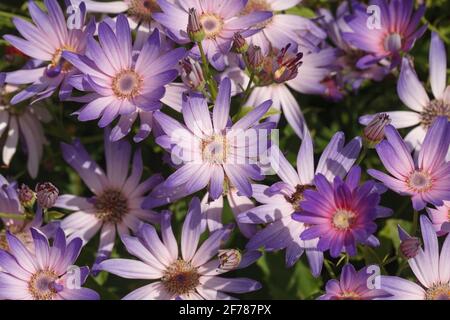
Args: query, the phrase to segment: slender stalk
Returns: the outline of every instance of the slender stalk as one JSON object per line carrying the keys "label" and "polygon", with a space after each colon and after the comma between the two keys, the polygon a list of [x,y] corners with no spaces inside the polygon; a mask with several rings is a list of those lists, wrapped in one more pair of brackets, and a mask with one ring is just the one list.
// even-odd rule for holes
{"label": "slender stalk", "polygon": [[368,149],[364,144],[363,149],[356,163],[358,166],[363,161],[367,154],[368,150]]}
{"label": "slender stalk", "polygon": [[250,95],[252,89],[252,85],[254,81],[255,75],[256,74],[252,71],[250,75],[250,78],[247,86],[244,92],[243,100],[244,104],[248,99]]}
{"label": "slender stalk", "polygon": [[415,236],[418,230],[419,216],[419,212],[416,210],[414,210],[412,226],[411,231],[411,236]]}
{"label": "slender stalk", "polygon": [[201,42],[197,42],[199,49],[202,61],[202,67],[211,96],[211,100],[215,100],[217,96],[217,87],[215,82],[212,78],[211,71],[210,73],[209,63],[206,57],[203,46]]}
{"label": "slender stalk", "polygon": [[324,259],[324,264],[328,272],[331,277],[332,278],[336,278],[336,276],[331,266],[329,261],[326,259]]}
{"label": "slender stalk", "polygon": [[4,213],[0,213],[0,218],[8,219],[21,220],[25,220],[27,219],[27,215],[23,214],[16,214]]}

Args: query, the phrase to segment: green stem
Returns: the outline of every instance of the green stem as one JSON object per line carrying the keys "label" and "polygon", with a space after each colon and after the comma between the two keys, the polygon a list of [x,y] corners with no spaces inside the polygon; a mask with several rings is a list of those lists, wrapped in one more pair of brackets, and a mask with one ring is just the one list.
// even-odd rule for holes
{"label": "green stem", "polygon": [[414,209],[413,220],[412,224],[413,223],[411,231],[411,236],[413,236],[413,238],[416,234],[418,229],[419,217],[419,213],[416,209],[415,211]]}
{"label": "green stem", "polygon": [[244,104],[247,101],[250,95],[255,76],[255,73],[252,71],[250,75],[250,78],[247,86],[244,93],[243,100]]}
{"label": "green stem", "polygon": [[331,266],[329,261],[326,259],[324,259],[324,264],[328,272],[331,277],[332,278],[336,278],[336,276]]}
{"label": "green stem", "polygon": [[424,16],[422,19],[422,21],[423,23],[428,24],[428,29],[429,29],[434,32],[438,33],[441,38],[445,43],[450,44],[450,39],[437,28],[430,23]]}
{"label": "green stem", "polygon": [[8,219],[21,220],[25,220],[27,219],[27,215],[23,214],[16,214],[4,213],[0,213],[0,218]]}
{"label": "green stem", "polygon": [[364,144],[363,149],[356,163],[358,166],[363,161],[367,154],[368,150],[368,149]]}
{"label": "green stem", "polygon": [[216,99],[217,95],[217,89],[215,81],[213,80],[210,72],[209,63],[205,54],[203,46],[201,42],[197,42],[199,49],[202,61],[202,67],[205,78],[208,85],[212,100],[214,101]]}

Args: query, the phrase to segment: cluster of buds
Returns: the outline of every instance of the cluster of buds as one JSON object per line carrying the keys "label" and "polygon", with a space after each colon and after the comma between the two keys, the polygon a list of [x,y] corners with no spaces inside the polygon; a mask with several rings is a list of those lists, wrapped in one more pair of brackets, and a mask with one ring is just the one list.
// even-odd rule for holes
{"label": "cluster of buds", "polygon": [[385,136],[384,131],[385,127],[391,123],[391,120],[388,114],[384,113],[380,113],[375,116],[364,129],[363,132],[364,141],[369,148],[373,148],[377,145],[383,140]]}
{"label": "cluster of buds", "polygon": [[412,258],[416,257],[419,252],[420,247],[420,243],[419,239],[415,237],[411,237],[401,242],[400,247],[400,251],[403,255],[405,257],[408,259],[412,259]]}
{"label": "cluster of buds", "polygon": [[248,62],[248,66],[247,66],[250,70],[256,74],[257,74],[262,71],[262,70],[264,66],[264,60],[265,60],[264,56],[260,47],[252,45],[248,49],[246,53],[247,60]]}
{"label": "cluster of buds", "polygon": [[196,42],[202,42],[205,37],[205,32],[197,12],[195,8],[190,8],[189,11],[187,30],[186,30],[191,41]]}
{"label": "cluster of buds", "polygon": [[218,251],[218,256],[220,264],[219,267],[220,268],[224,270],[232,270],[236,269],[239,265],[242,259],[242,255],[239,250],[235,249],[224,249]]}
{"label": "cluster of buds", "polygon": [[47,209],[53,207],[59,195],[59,191],[52,183],[48,182],[43,182],[45,183],[39,183],[37,184],[35,189],[36,193],[36,198],[38,203],[43,209]]}
{"label": "cluster of buds", "polygon": [[204,90],[206,84],[206,80],[203,73],[202,68],[199,62],[189,57],[184,59],[180,61],[181,71],[181,78],[185,85],[191,89],[200,92]]}

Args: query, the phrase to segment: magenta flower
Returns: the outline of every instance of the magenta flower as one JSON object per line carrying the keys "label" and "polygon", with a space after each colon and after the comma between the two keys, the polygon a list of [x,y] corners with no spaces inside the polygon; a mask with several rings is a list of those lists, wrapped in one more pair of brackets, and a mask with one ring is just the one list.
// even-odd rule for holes
{"label": "magenta flower", "polygon": [[[449,262],[450,256],[450,236],[447,236],[443,244],[440,255],[439,252],[439,244],[437,236],[432,224],[426,216],[422,215],[420,219],[424,248],[419,247],[413,256],[408,259],[409,265],[419,283],[418,283],[394,276],[381,276],[381,289],[393,296],[387,299],[397,300],[450,300],[450,266]],[[399,226],[399,233],[402,243],[412,238]]]}
{"label": "magenta flower", "polygon": [[[248,1],[249,0],[229,0],[225,2],[221,2],[216,0],[184,1],[178,1],[174,4],[164,0],[157,0],[162,12],[153,14],[154,19],[168,29],[168,35],[176,42],[182,44],[190,43],[191,41],[187,32],[189,9],[194,8],[197,12],[199,16],[199,21],[205,32],[205,39],[201,42],[209,61],[216,69],[221,70],[225,68],[225,59],[231,48],[234,33],[246,31],[250,29],[272,17],[272,13],[267,11],[258,11],[247,14],[241,15]],[[199,56],[198,47],[194,47],[193,52]],[[255,33],[257,31],[251,31],[247,35]]]}
{"label": "magenta flower", "polygon": [[78,237],[66,244],[66,238],[64,232],[59,228],[51,247],[47,237],[42,233],[33,227],[31,230],[35,251],[31,253],[20,239],[10,233],[6,234],[9,251],[0,250],[0,299],[15,300],[99,300],[99,295],[91,289],[81,287],[89,274],[89,267],[84,267],[79,268],[73,265],[80,254],[82,242]]}
{"label": "magenta flower", "polygon": [[157,138],[156,142],[171,153],[172,159],[182,166],[165,181],[164,188],[170,192],[183,187],[186,195],[194,193],[204,188],[209,184],[209,191],[212,199],[216,199],[223,193],[225,180],[232,187],[236,187],[242,195],[251,196],[252,192],[250,181],[263,179],[261,171],[254,158],[259,155],[258,145],[260,129],[268,126],[258,124],[259,119],[268,111],[272,102],[268,100],[247,114],[232,126],[229,118],[231,91],[231,84],[229,79],[224,79],[221,83],[211,118],[206,99],[202,95],[194,94],[184,98],[182,110],[185,125],[181,124],[172,118],[160,112],[155,112],[155,117],[165,134]]}
{"label": "magenta flower", "polygon": [[[34,101],[45,99],[53,94],[61,84],[59,98],[63,100],[70,96],[72,88],[68,81],[69,77],[79,72],[71,64],[62,57],[63,52],[72,52],[80,54],[84,54],[88,38],[95,32],[95,23],[89,23],[86,27],[73,25],[73,28],[69,28],[61,8],[56,0],[43,0],[48,13],[44,13],[35,2],[30,1],[28,8],[34,24],[17,17],[12,20],[20,33],[25,39],[11,35],[5,35],[3,38],[19,50],[33,59],[30,63],[31,67],[24,69],[7,73],[6,82],[13,85],[32,84],[13,97],[10,103],[15,104],[35,96]],[[84,17],[84,6],[80,5],[80,14]]]}
{"label": "magenta flower", "polygon": [[392,69],[401,63],[401,54],[410,51],[414,45],[415,41],[423,35],[427,28],[426,24],[418,29],[420,21],[424,14],[425,10],[425,5],[421,5],[417,11],[413,12],[414,6],[414,0],[371,0],[369,4],[379,7],[379,16],[375,13],[371,16],[365,5],[355,3],[353,6],[354,15],[348,18],[347,22],[352,31],[343,34],[343,38],[352,45],[368,53],[357,62],[357,67],[363,69],[386,59],[390,60],[390,65]]}
{"label": "magenta flower", "polygon": [[345,139],[343,133],[339,132],[332,139],[324,151],[319,161],[317,168],[314,167],[314,157],[313,144],[308,131],[305,136],[298,154],[297,161],[297,171],[292,167],[277,147],[273,146],[271,150],[271,164],[282,181],[274,184],[270,187],[258,184],[253,184],[253,196],[261,205],[248,209],[238,216],[238,221],[242,223],[255,224],[268,224],[254,235],[247,245],[247,249],[255,250],[262,246],[268,251],[286,249],[286,265],[291,267],[305,251],[314,276],[320,275],[323,262],[323,253],[317,250],[318,238],[305,241],[300,239],[300,235],[308,228],[305,224],[293,219],[293,213],[298,212],[303,212],[304,195],[307,190],[314,189],[314,175],[319,172],[332,181],[336,176],[344,177],[357,158],[361,148],[361,138],[355,138],[344,147]]}
{"label": "magenta flower", "polygon": [[227,293],[243,293],[250,292],[260,289],[261,285],[256,281],[245,278],[226,278],[219,276],[231,270],[244,268],[258,259],[261,254],[257,252],[249,252],[240,256],[236,259],[228,261],[232,266],[225,266],[221,260],[213,257],[224,253],[220,249],[222,245],[229,237],[232,229],[229,225],[212,232],[199,248],[199,242],[202,231],[202,217],[199,198],[194,198],[191,202],[183,226],[181,234],[181,249],[177,244],[171,225],[171,215],[169,211],[162,212],[161,227],[161,240],[153,226],[144,224],[140,230],[137,237],[123,236],[122,240],[128,252],[140,260],[122,259],[111,259],[102,262],[99,267],[103,270],[128,279],[134,279],[157,280],[132,292],[122,299],[129,300],[166,300],[177,299],[196,300],[233,299]]}
{"label": "magenta flower", "polygon": [[126,141],[110,142],[108,138],[109,130],[105,130],[105,152],[107,169],[106,173],[94,162],[80,142],[76,141],[73,145],[62,144],[63,159],[75,169],[94,196],[86,198],[73,195],[61,195],[54,206],[76,212],[61,220],[61,226],[71,238],[80,237],[85,244],[93,238],[96,233],[100,230],[100,241],[97,256],[97,262],[109,257],[114,245],[117,233],[122,236],[130,231],[136,232],[141,222],[150,222],[154,223],[159,221],[158,215],[153,211],[141,209],[142,202],[147,193],[163,179],[157,174],[140,183],[143,170],[143,164],[140,150],[135,153],[132,160],[132,170],[128,175],[131,156],[131,145]]}
{"label": "magenta flower", "polygon": [[426,208],[426,209],[436,231],[439,237],[440,236],[450,233],[450,201],[443,201],[444,204],[435,208]]}
{"label": "magenta flower", "polygon": [[[350,264],[346,264],[342,269],[340,280],[334,279],[328,281],[326,285],[326,293],[318,298],[318,300],[372,300],[385,298],[390,295],[382,290],[376,288],[375,283],[371,283],[369,278],[373,275],[373,270],[371,273],[371,266],[365,267],[358,271]],[[377,266],[372,266],[379,269]]]}
{"label": "magenta flower", "polygon": [[[403,58],[401,70],[397,86],[398,95],[402,101],[411,111],[400,111],[386,112],[392,121],[392,125],[398,129],[416,126],[405,137],[405,142],[417,151],[419,151],[424,140],[427,131],[433,122],[439,116],[447,117],[450,121],[450,84],[448,87],[446,82],[447,56],[444,43],[440,38],[438,34],[433,32],[432,34],[430,50],[429,49],[430,79],[431,87],[434,99],[430,99],[426,91],[424,86],[420,81],[411,63],[407,58]],[[361,124],[368,124],[375,115],[367,115],[360,118]],[[450,159],[450,149],[447,155],[447,159]]]}
{"label": "magenta flower", "polygon": [[185,54],[184,48],[178,48],[166,53],[161,50],[160,36],[157,30],[151,35],[137,56],[133,55],[131,32],[127,19],[121,14],[117,19],[115,33],[107,22],[99,23],[99,43],[91,38],[88,42],[86,56],[70,52],[63,53],[63,57],[79,69],[84,75],[80,77],[72,78],[71,82],[78,90],[91,92],[81,100],[89,103],[77,112],[79,121],[86,121],[100,118],[98,124],[102,129],[120,116],[117,126],[112,130],[110,138],[114,141],[121,139],[131,131],[132,125],[139,114],[141,123],[140,130],[134,139],[137,143],[147,137],[152,127],[152,112],[161,108],[161,100],[165,94],[165,86],[174,80],[178,75],[176,68],[179,61]]}
{"label": "magenta flower", "polygon": [[413,159],[410,152],[411,151],[394,127],[389,124],[385,129],[385,133],[386,139],[377,145],[376,150],[384,166],[392,176],[386,174],[374,169],[367,170],[369,174],[382,182],[390,189],[402,195],[406,195],[411,196],[414,209],[421,210],[425,207],[426,203],[430,203],[439,206],[443,205],[443,200],[450,200],[450,164],[445,159],[449,148],[450,140],[450,124],[445,117],[439,117],[434,122],[426,134],[422,147],[418,155],[417,159]]}
{"label": "magenta flower", "polygon": [[380,241],[372,234],[378,229],[374,219],[391,215],[392,210],[379,206],[380,198],[380,191],[372,180],[359,185],[362,170],[356,165],[349,172],[344,182],[341,177],[335,177],[332,184],[321,174],[317,174],[314,179],[316,190],[308,190],[304,192],[305,199],[302,203],[302,212],[292,214],[294,219],[311,226],[300,235],[301,240],[308,240],[319,238],[317,248],[322,251],[330,250],[331,257],[338,257],[343,251],[352,256],[357,254],[356,245],[360,243],[372,246],[378,246]]}

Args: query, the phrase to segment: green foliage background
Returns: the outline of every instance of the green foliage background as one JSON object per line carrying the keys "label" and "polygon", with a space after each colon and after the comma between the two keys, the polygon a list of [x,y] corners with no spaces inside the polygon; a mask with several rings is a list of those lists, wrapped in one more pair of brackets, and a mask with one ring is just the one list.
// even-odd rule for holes
{"label": "green foliage background", "polygon": [[[81,106],[76,104],[59,102],[55,96],[43,103],[52,113],[54,120],[44,127],[49,143],[45,149],[38,178],[32,181],[26,171],[26,158],[21,151],[17,152],[10,167],[0,169],[2,175],[34,187],[37,182],[50,181],[58,187],[61,193],[67,193],[89,196],[89,192],[76,173],[63,161],[59,145],[61,141],[69,142],[75,137],[79,137],[89,151],[100,164],[104,164],[103,149],[103,131],[97,127],[96,122],[78,122],[71,114]],[[407,110],[398,97],[396,91],[396,77],[395,72],[379,83],[365,83],[358,93],[351,94],[338,104],[319,97],[296,94],[311,132],[315,145],[315,151],[318,156],[336,131],[344,131],[348,140],[362,132],[357,120],[363,114],[392,110]],[[262,283],[263,288],[257,292],[238,296],[243,299],[314,299],[323,292],[324,286],[329,279],[339,275],[346,258],[331,260],[328,255],[322,276],[316,279],[311,276],[305,256],[292,268],[286,269],[284,263],[284,251],[273,253],[264,253],[263,257],[254,265],[244,270],[231,273],[228,276],[243,276],[255,279]],[[378,234],[382,244],[378,249],[360,249],[359,254],[350,261],[358,268],[370,263],[383,264],[383,272],[392,275],[400,274],[404,277],[410,277],[411,273],[401,258],[396,258],[399,244],[396,225],[401,224],[407,231],[412,225],[413,210],[409,199],[401,197],[389,191],[382,198],[382,204],[394,209],[394,216],[389,219],[381,219]],[[98,277],[89,279],[87,285],[100,293],[103,299],[118,299],[146,282],[134,280],[126,280],[102,272]],[[445,42],[448,52],[450,43],[450,0],[426,0],[427,8],[424,21],[429,23],[429,29],[438,32]],[[11,22],[11,17],[20,16],[29,19],[26,1],[18,0],[1,1],[0,6],[0,34],[18,34]],[[166,178],[172,171],[162,161],[163,152],[151,138],[141,143],[145,167],[145,176],[161,171]],[[429,30],[416,44],[410,54],[414,57],[415,67],[420,79],[430,88],[428,78],[428,52],[431,34]],[[289,160],[294,164],[300,144],[299,140],[283,119],[279,124],[281,150],[285,151]],[[341,1],[313,0],[304,0],[298,8],[290,9],[290,13],[313,18],[315,10],[320,7],[336,8]],[[190,197],[169,206],[174,213],[175,232],[179,235]],[[3,58],[0,62],[0,71],[15,70],[22,66],[24,60],[16,59],[10,62],[5,55],[6,40],[0,39],[0,52]],[[84,250],[77,265],[92,265],[99,240],[95,238]],[[361,164],[364,169],[382,167],[373,149]],[[235,231],[228,247],[245,248],[246,239]],[[112,256],[129,257],[119,240]],[[233,222],[232,213],[226,203],[224,218],[226,222]],[[275,177],[269,177],[266,182],[271,183],[275,182]]]}

